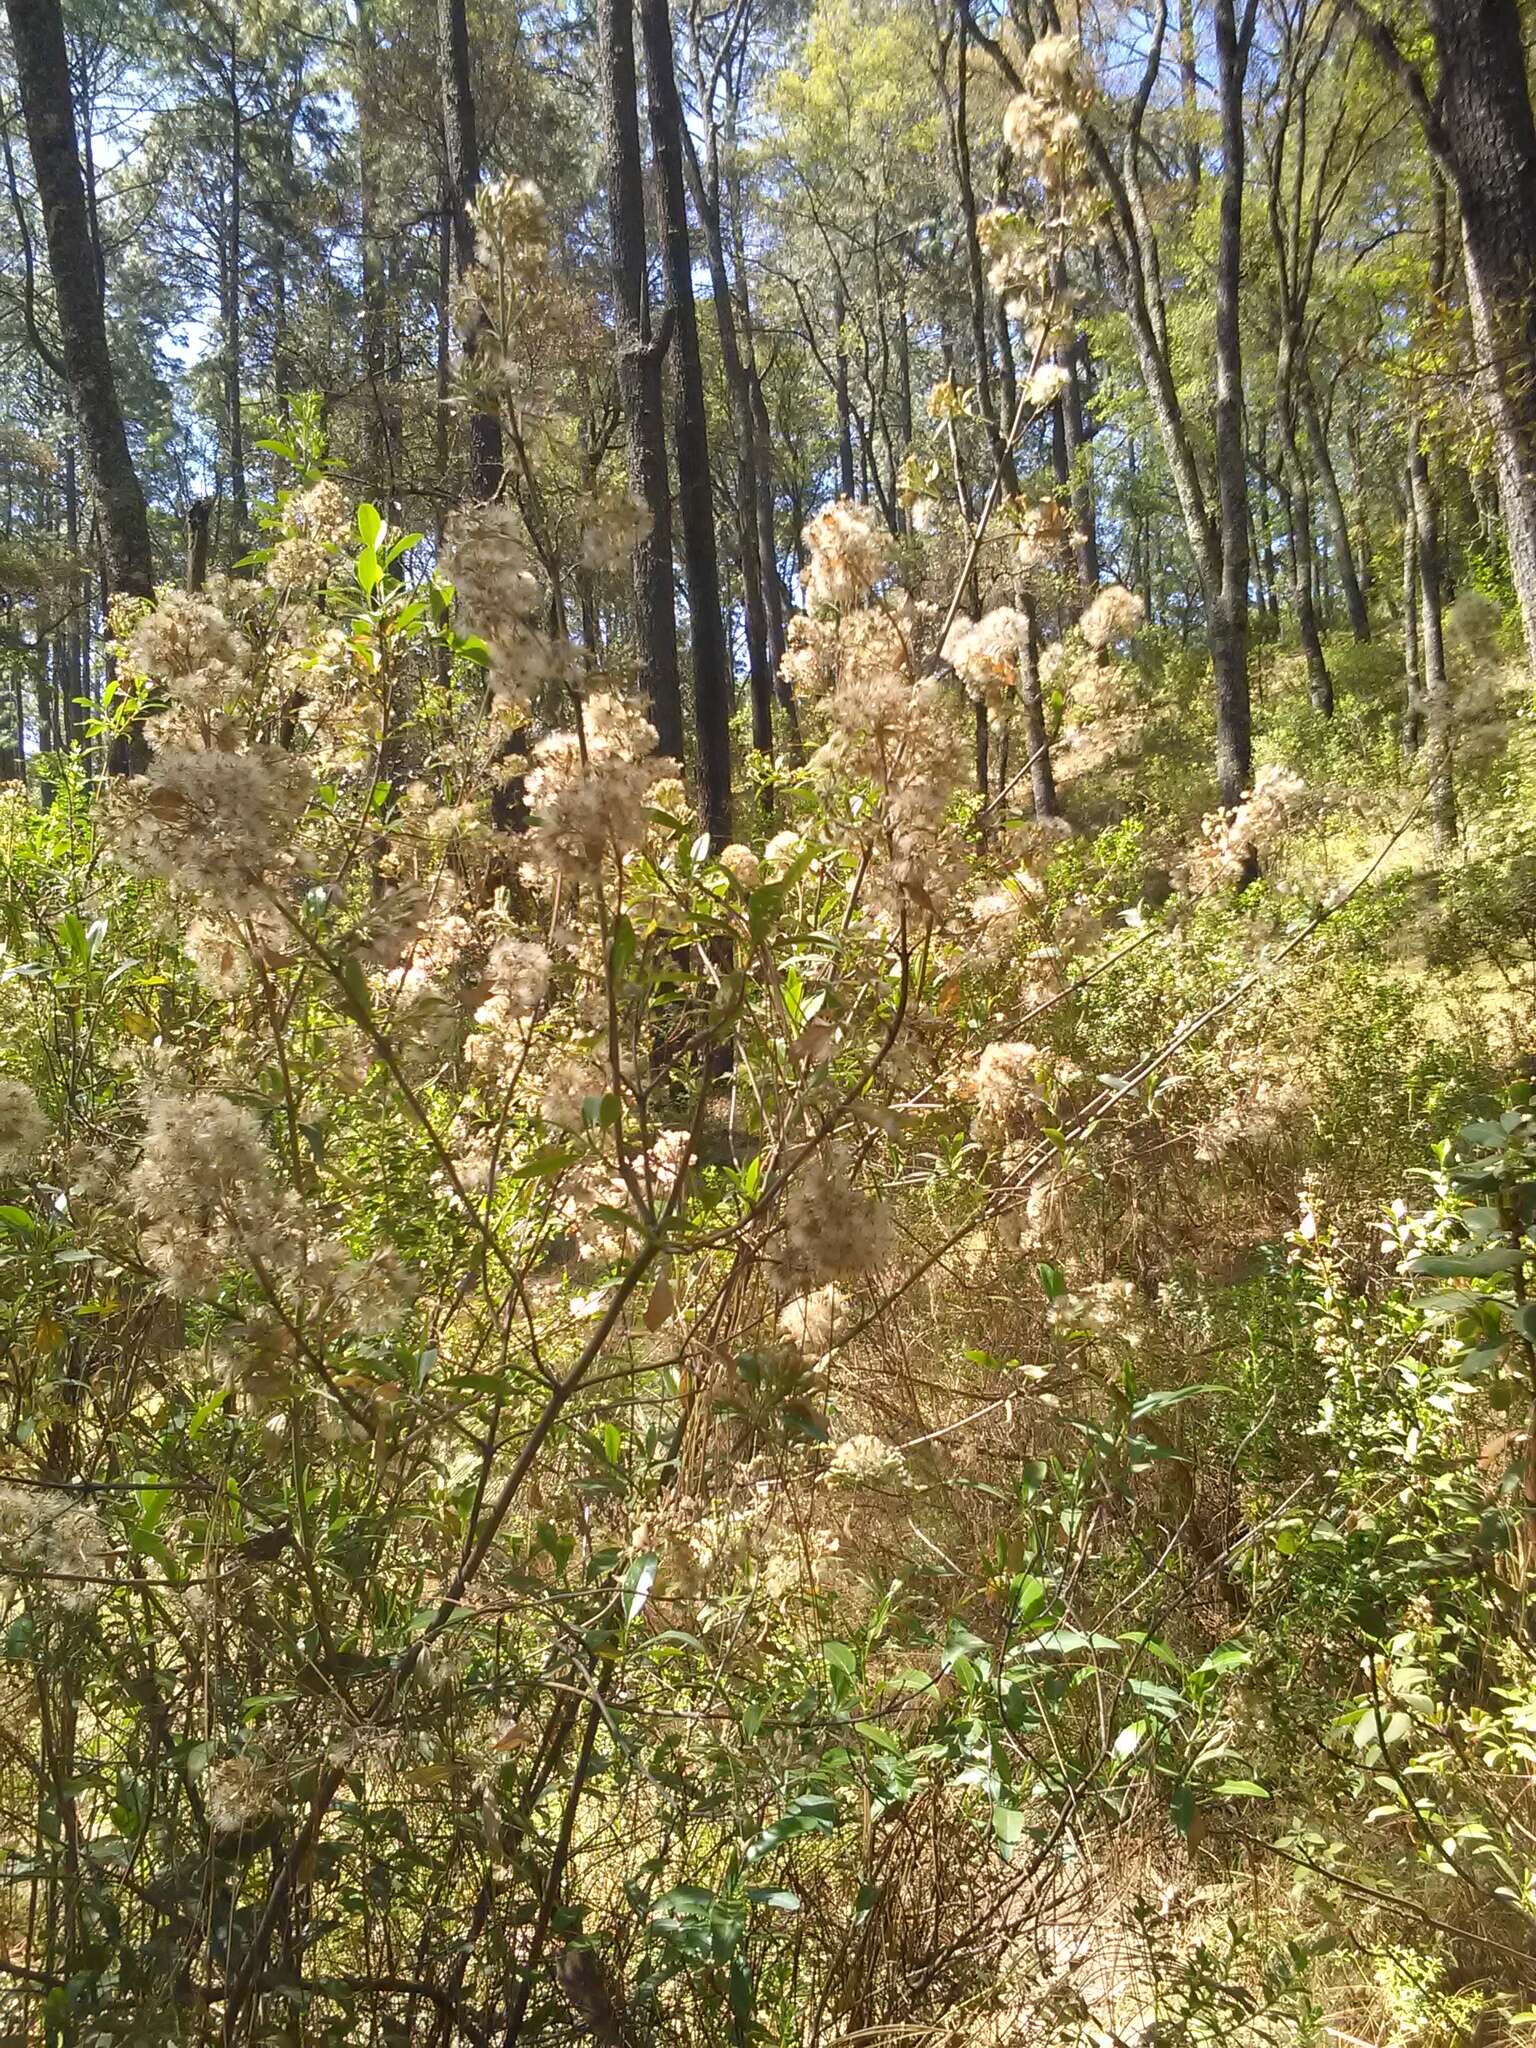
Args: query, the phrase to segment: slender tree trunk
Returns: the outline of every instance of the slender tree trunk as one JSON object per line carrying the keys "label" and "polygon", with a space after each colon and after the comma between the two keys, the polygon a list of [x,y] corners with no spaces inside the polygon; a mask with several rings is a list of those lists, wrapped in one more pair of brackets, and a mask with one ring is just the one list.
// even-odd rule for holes
{"label": "slender tree trunk", "polygon": [[364,419],[364,467],[367,486],[392,503],[398,492],[398,410],[389,390],[388,303],[384,241],[378,219],[381,167],[379,112],[376,94],[376,47],[369,0],[358,0],[356,12],[355,95],[359,159],[362,343],[364,377],[367,388]]}
{"label": "slender tree trunk", "polygon": [[1405,684],[1401,728],[1401,748],[1406,759],[1414,756],[1423,744],[1425,719],[1423,695],[1424,683],[1419,630],[1419,539],[1414,508],[1411,468],[1404,471],[1404,500],[1402,566],[1404,665]]}
{"label": "slender tree trunk", "polygon": [[1453,717],[1443,638],[1437,505],[1417,423],[1410,437],[1409,476],[1417,545],[1417,567],[1420,598],[1425,752],[1428,766],[1430,811],[1436,848],[1444,853],[1454,846],[1458,832],[1453,759]]}
{"label": "slender tree trunk", "polygon": [[1029,751],[1031,786],[1036,818],[1044,819],[1057,817],[1058,809],[1040,674],[1040,644],[1034,598],[1025,596],[1020,604],[1028,625],[1020,651],[1020,699],[1024,714],[1025,736]]}
{"label": "slender tree trunk", "polygon": [[228,552],[232,562],[243,552],[249,517],[242,404],[243,366],[242,286],[243,266],[244,117],[239,92],[238,52],[232,43],[229,53],[230,185],[227,250],[225,255],[224,370],[231,508],[234,528]]}
{"label": "slender tree trunk", "polygon": [[1201,158],[1197,128],[1198,112],[1198,78],[1194,0],[1180,0],[1178,41],[1181,107],[1183,118],[1185,167],[1192,195],[1198,193],[1201,176]]}
{"label": "slender tree trunk", "polygon": [[840,279],[833,292],[833,320],[835,331],[835,399],[837,423],[839,474],[839,495],[850,501],[855,496],[855,478],[849,383],[849,365],[844,340],[844,326],[848,315]]}
{"label": "slender tree trunk", "polygon": [[683,161],[683,114],[677,88],[671,24],[666,0],[640,0],[639,13],[646,64],[651,133],[665,227],[665,266],[675,330],[677,392],[674,429],[678,472],[678,493],[692,641],[695,712],[705,823],[717,847],[729,841],[731,825],[731,675],[721,607],[704,390],[693,283]]}
{"label": "slender tree trunk", "polygon": [[[453,234],[455,274],[461,283],[475,260],[472,206],[482,177],[470,62],[466,0],[437,0],[438,62],[443,103],[444,154]],[[502,426],[496,411],[471,411],[468,426],[471,495],[479,499],[493,499],[501,488],[504,460]],[[466,367],[472,366],[481,341],[483,318],[469,317],[461,342]]]}
{"label": "slender tree trunk", "polygon": [[1347,511],[1311,381],[1303,366],[1298,380],[1301,409],[1313,458],[1322,489],[1329,530],[1353,638],[1363,645],[1370,640],[1370,622]]}
{"label": "slender tree trunk", "polygon": [[88,258],[91,245],[83,176],[74,127],[68,54],[59,0],[6,0],[22,106],[44,225],[62,349],[60,368],[80,434],[97,512],[108,595],[153,596],[153,571],[147,509],[129,446],[108,347],[103,296],[96,264]]}
{"label": "slender tree trunk", "polygon": [[1085,594],[1097,589],[1101,573],[1090,435],[1085,398],[1088,346],[1085,336],[1078,334],[1061,358],[1073,381],[1060,402],[1074,530],[1073,547],[1078,580]]}
{"label": "slender tree trunk", "polygon": [[649,516],[649,529],[632,553],[639,681],[649,703],[662,753],[681,761],[684,750],[684,723],[679,673],[670,495],[666,450],[662,377],[662,349],[649,334],[646,282],[646,239],[643,171],[638,119],[632,0],[600,0],[598,13],[600,82],[603,108],[618,381],[626,425],[628,469],[632,491]]}
{"label": "slender tree trunk", "polygon": [[1291,543],[1293,586],[1300,639],[1307,670],[1310,703],[1325,717],[1333,717],[1334,691],[1322,645],[1317,613],[1315,583],[1315,560],[1311,522],[1311,500],[1305,477],[1299,473],[1288,503]]}
{"label": "slender tree trunk", "polygon": [[754,750],[770,758],[773,753],[773,662],[758,535],[758,487],[755,436],[749,380],[741,349],[731,283],[726,267],[721,209],[721,187],[717,140],[712,129],[705,136],[706,159],[702,165],[685,127],[684,158],[699,220],[703,224],[720,349],[737,459],[737,527],[741,565]]}
{"label": "slender tree trunk", "polygon": [[1251,711],[1248,666],[1248,533],[1240,327],[1243,193],[1245,158],[1244,86],[1256,7],[1249,1],[1241,28],[1235,17],[1235,0],[1216,0],[1215,11],[1223,153],[1215,316],[1216,364],[1215,450],[1219,507],[1219,585],[1210,625],[1216,701],[1218,782],[1224,806],[1239,803],[1252,780]]}

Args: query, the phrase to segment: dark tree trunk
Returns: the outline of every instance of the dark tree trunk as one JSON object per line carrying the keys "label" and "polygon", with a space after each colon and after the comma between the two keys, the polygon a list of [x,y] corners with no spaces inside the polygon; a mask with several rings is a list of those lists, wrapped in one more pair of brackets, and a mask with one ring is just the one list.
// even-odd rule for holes
{"label": "dark tree trunk", "polygon": [[359,160],[363,370],[367,390],[364,421],[364,465],[366,486],[392,505],[398,493],[399,404],[391,388],[386,244],[378,219],[382,140],[375,83],[376,49],[369,0],[358,0],[356,13],[355,88]]}
{"label": "dark tree trunk", "polygon": [[44,225],[62,347],[62,370],[80,435],[97,512],[108,595],[153,596],[153,570],[146,502],[133,463],[114,380],[98,269],[88,255],[91,246],[84,185],[73,119],[68,56],[60,0],[6,0],[24,116]]}
{"label": "dark tree trunk", "polygon": [[670,500],[662,387],[662,348],[648,334],[643,167],[639,134],[632,0],[600,0],[598,14],[600,82],[603,101],[612,288],[614,297],[618,380],[626,424],[628,467],[632,492],[649,514],[650,528],[632,554],[639,681],[648,701],[661,752],[680,761],[684,753],[684,727],[678,660]]}
{"label": "dark tree trunk", "polygon": [[1421,655],[1424,675],[1423,712],[1431,819],[1436,848],[1444,853],[1454,846],[1457,835],[1457,813],[1454,783],[1452,710],[1443,639],[1437,505],[1416,422],[1410,437],[1409,479],[1417,544],[1417,564],[1421,619]]}
{"label": "dark tree trunk", "polygon": [[839,496],[850,501],[855,496],[855,479],[848,362],[843,336],[847,310],[840,280],[834,287],[833,308],[835,359],[835,398],[838,436]]}
{"label": "dark tree trunk", "polygon": [[1348,516],[1322,417],[1305,368],[1299,378],[1301,408],[1317,473],[1322,486],[1328,525],[1353,638],[1362,645],[1370,640],[1369,616]]}
{"label": "dark tree trunk", "polygon": [[226,247],[223,254],[223,376],[233,532],[227,546],[231,563],[243,553],[249,516],[242,399],[243,371],[243,219],[245,167],[244,116],[239,89],[239,52],[232,35],[228,58],[230,176]]}
{"label": "dark tree trunk", "polygon": [[697,212],[704,229],[714,307],[737,460],[737,527],[742,578],[754,750],[771,758],[774,747],[773,712],[773,660],[759,540],[757,455],[749,376],[743,359],[730,278],[726,267],[721,208],[721,187],[717,140],[712,127],[706,132],[703,163],[684,127],[685,161]]}
{"label": "dark tree trunk", "polygon": [[1401,728],[1401,747],[1405,758],[1411,759],[1419,750],[1425,738],[1424,683],[1419,630],[1419,540],[1414,508],[1412,468],[1405,472],[1402,566],[1403,598],[1404,692]]}
{"label": "dark tree trunk", "polygon": [[731,674],[721,606],[704,389],[693,284],[683,161],[683,114],[677,88],[672,33],[667,0],[640,0],[639,12],[646,63],[651,134],[665,228],[665,265],[675,330],[676,366],[675,446],[692,646],[695,712],[705,822],[717,848],[729,840],[731,824]]}
{"label": "dark tree trunk", "polygon": [[[480,182],[481,170],[472,82],[465,0],[437,0],[438,60],[442,93],[445,164],[453,238],[455,274],[461,281],[474,263],[474,230],[471,209]],[[498,414],[474,410],[469,416],[470,487],[473,497],[489,500],[500,490],[503,471],[503,436]],[[461,341],[466,362],[472,364],[481,339],[480,322],[471,320]]]}
{"label": "dark tree trunk", "polygon": [[1044,707],[1040,671],[1040,647],[1034,599],[1025,597],[1021,604],[1028,626],[1020,652],[1020,696],[1023,709],[1034,812],[1037,818],[1052,818],[1059,815]]}
{"label": "dark tree trunk", "polygon": [[1249,0],[1241,28],[1235,17],[1236,0],[1216,0],[1215,15],[1223,153],[1215,311],[1216,363],[1215,449],[1219,508],[1220,576],[1210,623],[1217,720],[1217,766],[1221,800],[1228,807],[1240,802],[1252,779],[1251,710],[1248,665],[1249,554],[1240,331],[1240,306],[1245,135],[1244,86],[1254,23],[1255,0]]}
{"label": "dark tree trunk", "polygon": [[1440,75],[1432,116],[1461,208],[1468,292],[1494,432],[1499,487],[1514,581],[1521,607],[1528,653],[1536,667],[1536,141],[1518,0],[1426,0]]}
{"label": "dark tree trunk", "polygon": [[1306,480],[1299,470],[1287,500],[1291,540],[1293,586],[1299,637],[1307,669],[1309,694],[1312,707],[1331,719],[1334,711],[1334,692],[1321,641],[1316,607],[1314,550],[1311,522],[1311,502]]}
{"label": "dark tree trunk", "polygon": [[1069,488],[1074,524],[1074,555],[1079,583],[1087,594],[1098,588],[1100,572],[1096,501],[1091,463],[1091,439],[1084,393],[1088,360],[1088,341],[1079,333],[1061,359],[1073,380],[1061,403],[1065,450],[1069,469]]}

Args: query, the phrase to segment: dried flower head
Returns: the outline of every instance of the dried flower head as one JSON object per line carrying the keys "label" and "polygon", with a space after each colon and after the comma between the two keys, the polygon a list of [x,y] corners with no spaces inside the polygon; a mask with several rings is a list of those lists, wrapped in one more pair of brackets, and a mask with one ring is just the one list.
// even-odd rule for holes
{"label": "dried flower head", "polygon": [[861,605],[891,569],[887,540],[877,532],[868,509],[842,499],[823,509],[805,527],[801,536],[810,558],[806,574],[807,599],[811,605],[846,609]]}
{"label": "dried flower head", "polygon": [[0,1076],[0,1173],[20,1177],[43,1149],[51,1135],[51,1127],[33,1091],[22,1080]]}

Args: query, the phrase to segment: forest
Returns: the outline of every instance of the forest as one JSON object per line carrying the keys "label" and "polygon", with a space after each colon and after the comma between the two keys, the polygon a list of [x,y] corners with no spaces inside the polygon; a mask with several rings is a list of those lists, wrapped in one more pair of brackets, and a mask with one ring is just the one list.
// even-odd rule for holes
{"label": "forest", "polygon": [[1527,0],[114,0],[3,0],[0,114],[0,2045],[86,2048],[1536,2048],[1536,7]]}

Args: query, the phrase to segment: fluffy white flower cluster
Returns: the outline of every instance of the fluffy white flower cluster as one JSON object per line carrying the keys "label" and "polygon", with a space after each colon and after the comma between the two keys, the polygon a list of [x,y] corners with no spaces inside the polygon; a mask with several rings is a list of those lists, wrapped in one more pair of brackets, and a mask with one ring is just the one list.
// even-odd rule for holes
{"label": "fluffy white flower cluster", "polygon": [[835,1284],[829,1283],[790,1300],[781,1311],[777,1326],[779,1335],[807,1359],[822,1358],[839,1342],[847,1323],[849,1299]]}
{"label": "fluffy white flower cluster", "polygon": [[115,1569],[113,1545],[94,1508],[64,1490],[0,1485],[0,1541],[11,1551],[13,1567],[23,1579],[36,1578],[37,1590],[65,1611],[86,1612],[100,1603]]}
{"label": "fluffy white flower cluster", "polygon": [[943,657],[952,666],[973,702],[983,703],[994,716],[1002,713],[1008,696],[1017,686],[1022,658],[1031,626],[1026,614],[1007,606],[994,608],[975,621],[963,615],[956,618],[943,646]]}
{"label": "fluffy white flower cluster", "polygon": [[612,573],[624,567],[632,554],[649,533],[652,522],[648,510],[629,495],[608,495],[591,499],[583,506],[581,516],[581,558],[583,566],[594,575]]}
{"label": "fluffy white flower cluster", "polygon": [[1252,859],[1260,856],[1310,815],[1314,801],[1301,777],[1272,763],[1261,768],[1251,789],[1236,808],[1208,814],[1201,825],[1204,844],[1195,852],[1190,865],[1196,873],[1206,869],[1215,886],[1240,882]]}
{"label": "fluffy white flower cluster", "polygon": [[0,1173],[18,1177],[23,1174],[47,1143],[51,1135],[51,1126],[34,1093],[24,1082],[11,1077],[0,1077]]}
{"label": "fluffy white flower cluster", "polygon": [[[631,1185],[613,1162],[598,1158],[582,1165],[564,1184],[556,1206],[582,1260],[609,1266],[624,1257],[644,1225]],[[643,1197],[644,1208],[654,1213],[664,1207],[688,1162],[692,1146],[688,1131],[666,1130],[654,1135],[647,1152],[630,1158],[630,1172]]]}
{"label": "fluffy white flower cluster", "polygon": [[1047,1319],[1051,1327],[1058,1332],[1101,1337],[1115,1337],[1133,1347],[1140,1344],[1142,1334],[1138,1326],[1140,1304],[1134,1283],[1127,1279],[1116,1278],[1094,1283],[1059,1295],[1048,1307]]}
{"label": "fluffy white flower cluster", "polygon": [[785,1264],[790,1272],[816,1285],[839,1278],[856,1279],[877,1269],[891,1253],[892,1221],[884,1205],[855,1187],[849,1159],[839,1147],[829,1146],[824,1157],[809,1162],[789,1189],[785,1213]]}
{"label": "fluffy white flower cluster", "polygon": [[204,1776],[203,1789],[209,1826],[213,1835],[236,1835],[282,1810],[282,1785],[280,1775],[272,1764],[247,1753],[223,1758],[210,1764]]}
{"label": "fluffy white flower cluster", "polygon": [[277,1190],[259,1123],[251,1112],[212,1092],[185,1095],[163,1094],[149,1100],[142,1157],[128,1178],[127,1193],[141,1220],[141,1248],[144,1259],[174,1296],[191,1299],[210,1291],[232,1263],[256,1260],[270,1268],[290,1267],[300,1251],[291,1207]]}
{"label": "fluffy white flower cluster", "polygon": [[910,1473],[902,1453],[873,1434],[862,1433],[843,1440],[836,1446],[828,1463],[826,1477],[833,1483],[859,1488],[903,1488],[910,1484]]}
{"label": "fluffy white flower cluster", "polygon": [[472,1065],[491,1073],[505,1073],[526,1048],[529,1024],[543,1002],[551,969],[549,954],[540,942],[503,935],[493,944],[485,969],[486,998],[475,1010],[473,1032],[465,1051]]}
{"label": "fluffy white flower cluster", "polygon": [[1078,623],[1079,630],[1087,646],[1097,652],[1130,637],[1143,623],[1145,608],[1142,598],[1117,582],[1103,587],[1085,609]]}
{"label": "fluffy white flower cluster", "polygon": [[583,708],[583,734],[556,732],[539,741],[534,750],[534,764],[526,785],[531,822],[528,838],[534,856],[552,871],[578,880],[596,875],[607,855],[620,859],[643,845],[647,831],[646,811],[653,787],[676,766],[655,755],[656,730],[633,705],[613,694],[600,691],[587,699]]}
{"label": "fluffy white flower cluster", "polygon": [[158,878],[191,893],[211,897],[226,910],[242,915],[266,908],[276,887],[303,867],[297,831],[311,795],[312,776],[304,760],[276,746],[256,746],[233,752],[219,747],[169,749],[154,756],[147,774],[113,786],[101,800],[102,831],[115,857],[133,872]]}
{"label": "fluffy white flower cluster", "polygon": [[332,546],[345,544],[353,532],[353,518],[348,498],[337,483],[329,478],[322,478],[313,484],[290,495],[283,507],[283,525],[288,534]]}
{"label": "fluffy white flower cluster", "polygon": [[1082,119],[1094,103],[1094,89],[1077,42],[1063,34],[1041,36],[1032,46],[1023,65],[1023,88],[1010,102],[1004,114],[1003,136],[1025,173],[1038,179],[1047,193],[1058,204],[1084,181],[1088,171]]}
{"label": "fluffy white flower cluster", "polygon": [[762,874],[762,862],[751,848],[739,843],[731,843],[721,850],[718,856],[718,863],[741,889],[749,891],[758,885]]}
{"label": "fluffy white flower cluster", "polygon": [[1197,1127],[1195,1157],[1205,1163],[1215,1163],[1244,1147],[1269,1147],[1289,1135],[1299,1135],[1299,1119],[1306,1114],[1311,1099],[1304,1081],[1295,1075],[1283,1077],[1260,1074],[1242,1099],[1224,1107]]}
{"label": "fluffy white flower cluster", "polygon": [[807,601],[811,606],[849,609],[861,605],[891,570],[888,540],[878,532],[868,509],[840,499],[819,512],[803,529],[802,540],[809,556],[806,578]]}
{"label": "fluffy white flower cluster", "polygon": [[186,592],[168,591],[135,626],[129,636],[126,649],[129,665],[138,673],[163,687],[173,698],[193,709],[221,708],[246,673],[250,656],[249,644],[217,607]]}
{"label": "fluffy white flower cluster", "polygon": [[1065,397],[1072,387],[1073,379],[1071,370],[1061,363],[1047,362],[1034,371],[1026,381],[1025,392],[1027,404],[1036,411],[1043,411]]}
{"label": "fluffy white flower cluster", "polygon": [[574,682],[581,671],[577,651],[565,637],[546,632],[540,623],[549,610],[543,581],[521,532],[515,508],[504,501],[467,508],[456,515],[449,529],[449,571],[468,625],[486,644],[490,658],[490,683],[495,709],[506,723],[519,724],[536,697],[549,685]]}

